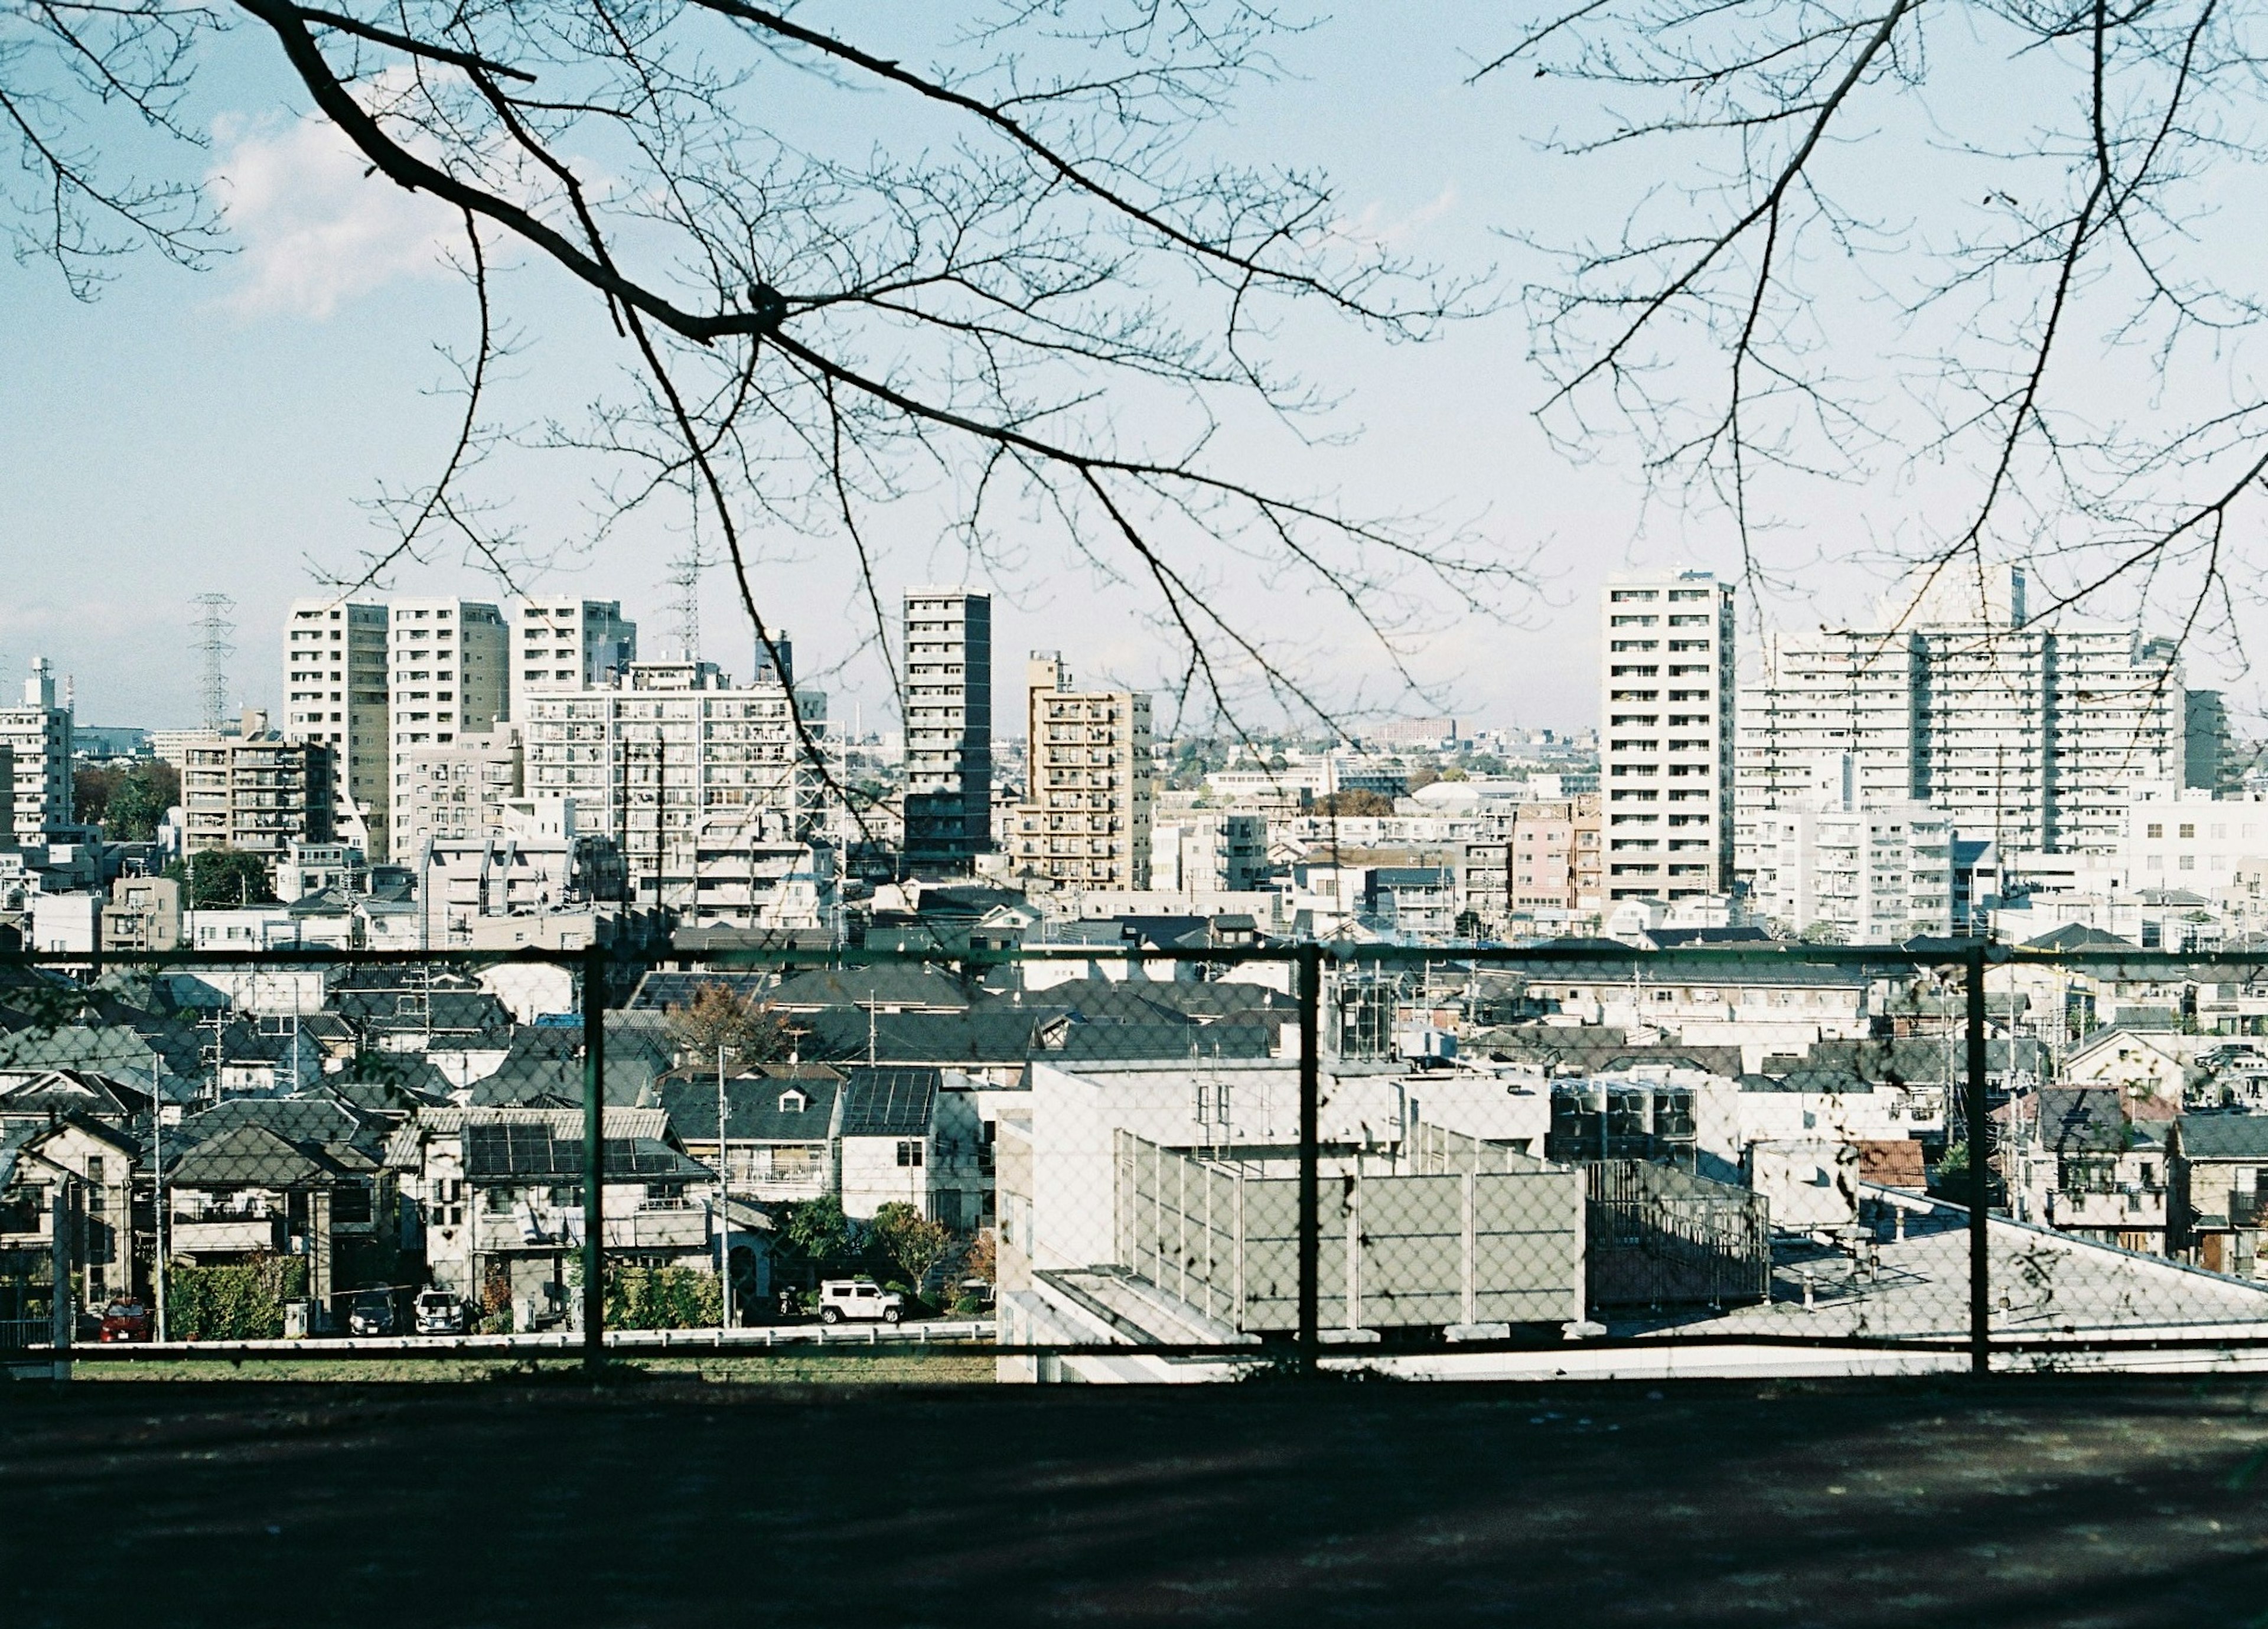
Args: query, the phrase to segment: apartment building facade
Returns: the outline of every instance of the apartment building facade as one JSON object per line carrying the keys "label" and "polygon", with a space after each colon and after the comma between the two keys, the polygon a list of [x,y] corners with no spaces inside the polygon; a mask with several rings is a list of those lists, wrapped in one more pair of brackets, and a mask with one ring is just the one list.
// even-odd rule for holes
{"label": "apartment building facade", "polygon": [[334,829],[339,840],[360,848],[374,864],[388,859],[390,786],[388,611],[383,603],[303,598],[291,602],[283,630],[284,691],[283,733],[289,739],[322,743],[329,748],[335,778],[333,795]]}
{"label": "apartment building facade", "polygon": [[1268,820],[1258,814],[1209,811],[1182,811],[1166,820],[1153,819],[1151,845],[1151,888],[1159,890],[1190,895],[1214,892],[1248,892],[1264,887],[1270,873]]}
{"label": "apartment building facade", "polygon": [[505,723],[489,732],[464,734],[452,743],[409,748],[403,784],[396,789],[397,804],[402,814],[401,864],[420,864],[429,844],[440,839],[464,841],[504,827],[508,807],[522,794],[523,752],[519,726]]}
{"label": "apartment building facade", "polygon": [[723,832],[804,835],[819,810],[820,779],[797,735],[796,709],[800,704],[807,728],[821,726],[817,697],[794,697],[777,682],[736,688],[713,663],[635,662],[608,688],[531,695],[522,703],[523,788],[530,800],[573,800],[578,829],[615,839],[623,854],[635,898],[646,903],[682,903],[692,899],[704,843],[713,847]]}
{"label": "apartment building facade", "polygon": [[328,744],[292,739],[268,727],[265,714],[247,711],[239,734],[191,745],[186,749],[180,778],[186,852],[228,849],[256,854],[273,865],[285,858],[295,843],[332,841],[335,773]]}
{"label": "apartment building facade", "polygon": [[1932,806],[1906,801],[1859,807],[1797,807],[1756,814],[1752,831],[1743,817],[1744,846],[1753,844],[1752,907],[1794,933],[1820,932],[1844,943],[1896,943],[1916,935],[1948,936],[1953,930],[1955,858],[1951,820]]}
{"label": "apartment building facade", "polygon": [[1146,889],[1151,886],[1152,773],[1150,697],[1138,692],[1073,689],[1071,673],[1058,652],[1033,652],[1027,667],[1027,791],[1016,815],[1012,859],[1020,873],[1078,889]]}
{"label": "apartment building facade", "polygon": [[516,601],[510,618],[511,692],[515,699],[539,694],[578,690],[608,685],[637,659],[637,624],[622,616],[620,601],[540,598]]}
{"label": "apartment building facade", "polygon": [[462,598],[397,598],[388,603],[388,683],[391,783],[389,788],[389,855],[407,864],[411,846],[406,794],[409,787],[409,756],[416,748],[453,745],[464,734],[485,733],[510,717],[509,638],[506,621],[497,605]]}
{"label": "apartment building facade", "polygon": [[1733,586],[1705,571],[1611,575],[1602,596],[1601,779],[1604,814],[1605,901],[1649,897],[1675,900],[1729,892],[1733,875],[1734,632]]}
{"label": "apartment building facade", "polygon": [[[1756,675],[1741,689],[1736,779],[1742,812],[1786,809],[1811,798],[1824,766],[1850,758],[1856,803],[1871,807],[1925,800],[1950,815],[1962,836],[1992,840],[2005,851],[2110,852],[2124,839],[2128,789],[2139,781],[2182,781],[2188,722],[2177,652],[2163,642],[2145,642],[2132,630],[2091,625],[2041,625],[2026,621],[2023,573],[2003,567],[1976,593],[1897,592],[1887,599],[1874,627],[1775,637],[1766,643]],[[1897,623],[1898,615],[1942,619]]]}
{"label": "apartment building facade", "polygon": [[903,852],[907,870],[916,874],[967,873],[977,855],[991,850],[991,626],[990,596],[959,587],[918,586],[906,589],[903,602],[904,767]]}
{"label": "apartment building facade", "polygon": [[13,840],[25,844],[63,839],[72,819],[73,711],[68,703],[59,703],[53,670],[45,657],[33,657],[18,705],[0,707],[0,747],[6,748],[11,774],[4,785],[11,802]]}

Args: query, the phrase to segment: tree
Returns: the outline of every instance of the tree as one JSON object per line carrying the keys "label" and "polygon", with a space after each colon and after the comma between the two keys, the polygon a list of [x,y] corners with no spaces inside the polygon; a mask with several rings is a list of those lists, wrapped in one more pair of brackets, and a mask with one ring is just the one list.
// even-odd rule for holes
{"label": "tree", "polygon": [[533,557],[496,505],[515,445],[495,395],[511,326],[499,257],[523,257],[585,294],[621,343],[622,384],[581,423],[542,413],[541,446],[581,453],[608,481],[600,527],[660,505],[715,530],[757,645],[777,661],[778,615],[750,562],[756,527],[822,535],[898,686],[873,539],[880,513],[917,488],[946,494],[948,535],[1006,580],[1025,578],[1032,520],[1060,539],[1060,564],[1139,588],[1175,651],[1180,698],[1226,710],[1256,696],[1320,721],[1332,704],[1287,665],[1314,630],[1248,629],[1231,620],[1213,590],[1271,571],[1396,656],[1392,636],[1439,605],[1395,609],[1395,579],[1419,572],[1461,603],[1489,608],[1531,583],[1526,555],[1482,534],[1348,508],[1329,496],[1250,473],[1276,467],[1225,429],[1282,424],[1306,446],[1335,424],[1332,397],[1275,361],[1279,328],[1311,309],[1386,340],[1424,339],[1494,303],[1486,279],[1442,276],[1347,225],[1329,182],[1308,169],[1213,160],[1205,151],[1293,30],[1248,0],[1101,0],[1095,5],[918,8],[887,22],[850,11],[836,29],[801,8],[718,0],[626,13],[599,0],[505,0],[471,8],[435,0],[242,0],[212,11],[151,0],[46,0],[16,9],[0,129],[17,143],[16,235],[88,294],[134,242],[195,262],[219,247],[206,201],[189,181],[123,174],[114,154],[149,152],[107,121],[194,144],[181,111],[215,35],[232,18],[359,156],[370,183],[422,193],[453,212],[469,303],[453,438],[431,481],[379,497],[390,529],[343,588],[449,549],[513,579]]}
{"label": "tree", "polygon": [[202,850],[190,857],[186,866],[179,859],[168,865],[164,874],[183,884],[184,905],[200,910],[276,903],[267,862],[258,854],[231,849]]}
{"label": "tree", "polygon": [[1388,816],[1394,813],[1394,800],[1380,792],[1365,789],[1353,789],[1329,793],[1314,800],[1312,811],[1319,814],[1345,816]]}
{"label": "tree", "polygon": [[122,775],[111,792],[107,817],[105,821],[106,836],[116,842],[145,842],[154,840],[159,824],[180,801],[180,778],[174,768],[166,762],[153,758],[138,762]]}
{"label": "tree", "polygon": [[73,778],[74,817],[82,822],[102,824],[107,839],[115,842],[147,842],[155,838],[158,825],[180,800],[179,774],[166,762],[152,758],[125,764],[87,764],[77,769]]}
{"label": "tree", "polygon": [[2102,595],[2168,608],[2183,634],[2210,627],[2233,636],[2268,488],[2268,395],[2258,387],[2268,293],[2246,217],[2224,201],[2258,168],[2264,137],[2259,21],[2252,9],[2202,0],[2141,4],[1835,0],[1800,6],[1721,6],[1710,0],[1560,0],[1484,69],[1506,85],[1552,82],[1550,147],[1599,202],[1599,219],[1559,236],[1529,298],[1539,352],[1552,376],[1545,424],[1595,453],[1602,427],[1620,423],[1665,494],[1719,507],[1738,532],[1756,586],[1799,557],[1773,539],[1793,518],[1862,506],[1838,486],[1896,493],[1897,527],[1872,538],[1847,527],[1830,547],[1919,568],[1890,614],[1917,613],[1922,593],[1946,587],[1974,600],[1988,564],[2029,560],[2031,616]]}
{"label": "tree", "polygon": [[782,1234],[787,1242],[810,1262],[821,1263],[839,1259],[848,1252],[851,1242],[850,1227],[838,1200],[830,1195],[791,1205],[787,1208]]}
{"label": "tree", "polygon": [[694,1067],[713,1066],[721,1049],[728,1063],[747,1065],[784,1059],[794,1048],[794,1033],[783,1019],[752,996],[743,997],[722,983],[711,982],[696,987],[689,1002],[667,1010],[666,1027],[682,1061]]}
{"label": "tree", "polygon": [[895,1200],[878,1208],[872,1227],[883,1252],[905,1275],[907,1284],[916,1295],[922,1294],[927,1276],[952,1250],[955,1242],[952,1232],[942,1224],[924,1217],[911,1204]]}

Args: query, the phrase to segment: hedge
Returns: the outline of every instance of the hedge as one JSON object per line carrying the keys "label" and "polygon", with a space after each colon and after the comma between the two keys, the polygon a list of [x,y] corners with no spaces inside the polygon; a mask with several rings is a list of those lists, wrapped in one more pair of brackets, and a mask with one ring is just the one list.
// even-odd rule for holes
{"label": "hedge", "polygon": [[284,1334],[284,1304],[306,1295],[306,1264],[298,1257],[266,1257],[241,1265],[171,1266],[166,1278],[167,1333],[173,1338],[192,1340],[279,1338]]}

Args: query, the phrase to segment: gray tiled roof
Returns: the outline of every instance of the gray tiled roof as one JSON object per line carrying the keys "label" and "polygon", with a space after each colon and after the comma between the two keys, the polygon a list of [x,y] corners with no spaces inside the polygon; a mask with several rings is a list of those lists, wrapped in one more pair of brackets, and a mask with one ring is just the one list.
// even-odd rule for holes
{"label": "gray tiled roof", "polygon": [[[838,1094],[837,1080],[805,1075],[791,1080],[756,1075],[728,1078],[725,1084],[727,1139],[762,1141],[823,1141],[828,1137]],[[681,1139],[711,1143],[717,1135],[717,1093],[714,1080],[674,1079],[663,1082],[659,1098]],[[799,1109],[791,1106],[799,1097],[805,1106]]]}
{"label": "gray tiled roof", "polygon": [[2183,1154],[2192,1159],[2268,1159],[2268,1116],[2220,1115],[2183,1115],[2176,1124]]}

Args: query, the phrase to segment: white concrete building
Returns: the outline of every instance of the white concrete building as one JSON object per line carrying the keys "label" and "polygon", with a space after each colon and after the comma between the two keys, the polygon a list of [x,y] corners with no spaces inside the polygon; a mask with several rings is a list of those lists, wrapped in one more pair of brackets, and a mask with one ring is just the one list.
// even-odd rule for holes
{"label": "white concrete building", "polygon": [[637,624],[622,616],[619,601],[543,598],[519,601],[511,614],[512,693],[515,700],[536,694],[582,689],[608,685],[637,659]]}
{"label": "white concrete building", "polygon": [[1270,871],[1268,851],[1269,821],[1261,814],[1192,810],[1154,823],[1152,830],[1150,888],[1160,892],[1185,895],[1248,892],[1263,887]]}
{"label": "white concrete building", "polygon": [[523,703],[524,793],[533,800],[573,800],[579,829],[614,837],[622,851],[636,899],[667,905],[692,903],[704,824],[719,816],[736,823],[769,810],[793,834],[805,833],[819,806],[820,779],[798,741],[794,707],[800,704],[807,725],[818,698],[806,695],[792,704],[786,687],[776,683],[735,688],[713,663],[636,662],[609,687],[532,695]]}
{"label": "white concrete building", "polygon": [[47,658],[34,657],[18,705],[0,707],[0,745],[8,748],[11,762],[11,796],[14,841],[24,843],[65,839],[72,819],[73,711],[67,701],[59,704],[55,677]]}
{"label": "white concrete building", "polygon": [[31,896],[29,949],[40,953],[92,953],[99,948],[103,897],[99,893],[42,893]]}
{"label": "white concrete building", "polygon": [[333,827],[341,840],[360,849],[374,862],[387,859],[390,781],[387,609],[383,604],[305,598],[292,601],[283,630],[284,692],[283,733],[287,740],[321,742],[330,749],[334,769]]}
{"label": "white concrete building", "polygon": [[433,834],[421,867],[420,897],[425,910],[427,942],[432,946],[460,948],[478,945],[482,920],[585,913],[598,905],[621,901],[626,888],[622,860],[611,840],[578,831],[572,802],[515,800],[498,804],[493,822],[470,829]]}
{"label": "white concrete building", "polygon": [[1994,839],[2004,851],[2102,851],[2122,840],[2126,788],[2137,781],[2183,780],[2186,721],[2178,652],[2127,630],[2074,623],[2036,623],[2027,620],[2023,572],[2004,566],[1985,579],[1900,590],[1885,599],[1872,627],[1784,635],[1767,641],[1757,674],[1741,690],[1738,785],[1743,810],[1777,809],[1807,795],[1822,758],[1852,756],[1858,802],[1927,801],[1950,815],[1962,836]]}
{"label": "white concrete building", "polygon": [[2114,884],[2132,892],[2176,888],[2210,895],[2238,886],[2240,878],[2268,861],[2268,799],[2252,793],[2215,800],[2206,789],[2178,788],[2163,783],[2138,785],[2124,811],[2124,830]]}
{"label": "white concrete building", "polygon": [[[463,735],[490,732],[510,715],[508,637],[505,621],[496,605],[456,598],[400,598],[389,602],[388,686],[392,779],[388,801],[409,791],[410,754],[418,748],[454,745]],[[412,863],[407,800],[389,809],[389,855],[399,863]]]}
{"label": "white concrete building", "polygon": [[1734,648],[1733,586],[1704,571],[1613,574],[1602,596],[1601,783],[1605,802],[1604,903],[1646,896],[1673,900],[1729,892],[1733,872],[1733,707]]}
{"label": "white concrete building", "polygon": [[1919,934],[1942,936],[1951,933],[1954,887],[1953,830],[1950,817],[1927,805],[1903,800],[1857,805],[1850,796],[1852,760],[1845,754],[1843,794],[1810,800],[1793,807],[1742,812],[1738,818],[1736,851],[1741,870],[1751,881],[1751,911],[1800,933],[1824,925],[1844,943],[1891,943]]}
{"label": "white concrete building", "polygon": [[960,587],[917,586],[906,589],[903,601],[904,773],[903,849],[906,865],[914,873],[968,871],[976,855],[991,850],[991,628],[990,596]]}

